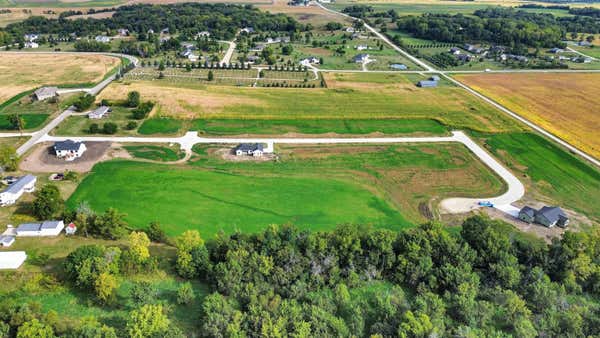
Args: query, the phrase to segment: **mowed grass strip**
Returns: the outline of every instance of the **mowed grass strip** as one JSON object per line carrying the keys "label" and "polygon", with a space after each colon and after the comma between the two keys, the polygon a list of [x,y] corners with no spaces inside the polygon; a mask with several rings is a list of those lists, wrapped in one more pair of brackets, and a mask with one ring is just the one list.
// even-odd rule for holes
{"label": "mowed grass strip", "polygon": [[[462,89],[448,84],[435,88],[417,88],[414,82],[425,77],[400,75],[383,83],[365,80],[359,77],[343,82],[336,78],[332,83],[327,79],[329,88],[302,89],[284,88],[249,88],[205,85],[185,83],[178,84],[156,81],[139,81],[114,83],[102,92],[101,98],[124,99],[129,91],[137,90],[145,97],[152,97],[156,102],[160,112],[159,116],[184,120],[205,119],[263,119],[286,120],[347,119],[431,119],[436,120],[452,128],[492,132],[522,130],[520,126],[513,120],[497,112],[494,108],[475,98]],[[142,125],[140,133],[148,133]]]}
{"label": "mowed grass strip", "polygon": [[373,133],[396,134],[443,134],[448,132],[448,128],[437,121],[425,119],[322,119],[283,120],[233,119],[200,119],[193,122],[192,129],[207,135],[222,135],[255,134],[274,135],[290,133],[311,134],[335,133],[340,134],[368,134]]}
{"label": "mowed grass strip", "polygon": [[466,74],[456,75],[457,79],[465,83],[474,89],[489,97],[575,146],[597,158],[600,158],[600,115],[597,110],[600,105],[600,74],[483,74],[477,75]]}
{"label": "mowed grass strip", "polygon": [[183,158],[183,153],[175,150],[171,148],[159,146],[151,145],[142,145],[138,146],[123,146],[133,157],[155,161],[161,161],[165,162],[176,161]]}
{"label": "mowed grass strip", "polygon": [[600,171],[587,164],[538,135],[529,133],[507,133],[492,135],[479,135],[485,142],[487,148],[491,150],[494,155],[503,160],[512,170],[522,173],[522,177],[531,181],[531,186],[538,195],[543,195],[541,199],[581,212],[585,214],[596,221],[600,221]]}

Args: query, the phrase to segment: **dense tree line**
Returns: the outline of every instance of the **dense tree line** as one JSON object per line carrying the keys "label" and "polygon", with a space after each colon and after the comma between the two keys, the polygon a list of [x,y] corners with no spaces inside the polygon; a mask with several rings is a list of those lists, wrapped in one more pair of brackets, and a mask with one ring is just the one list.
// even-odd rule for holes
{"label": "dense tree line", "polygon": [[[122,246],[86,245],[77,248],[65,258],[60,276],[73,287],[93,295],[92,301],[102,306],[119,307],[116,291],[124,277],[141,273],[155,273],[163,263],[173,266],[182,278],[200,280],[208,284],[213,292],[204,299],[195,334],[208,337],[580,337],[597,335],[600,324],[600,231],[596,229],[578,233],[569,232],[548,244],[512,230],[507,224],[481,216],[474,216],[465,221],[460,232],[453,235],[439,224],[431,223],[400,232],[357,226],[343,225],[331,232],[301,231],[291,226],[271,226],[261,233],[221,235],[206,243],[197,231],[186,231],[170,243],[176,247],[176,258],[152,256],[149,249],[151,240],[167,240],[159,224],[154,223],[144,232],[130,232]],[[92,318],[84,318],[75,324],[60,320],[54,312],[43,313],[35,303],[21,304],[4,299],[0,304],[0,336],[15,337],[185,337],[170,317],[170,304],[157,300],[157,287],[142,280],[132,283],[129,297],[134,306],[125,322],[110,327]],[[180,283],[173,301],[185,305],[195,299],[191,283]],[[88,220],[91,215],[80,207],[75,217],[91,231],[96,225]],[[51,284],[57,282],[49,279],[38,283]],[[108,237],[95,230],[94,236]]]}
{"label": "dense tree line", "polygon": [[[332,336],[426,337],[430,336],[489,337],[583,336],[598,334],[600,307],[592,299],[600,294],[599,233],[569,233],[549,245],[504,231],[501,223],[478,216],[465,220],[460,236],[453,236],[434,223],[398,233],[386,230],[370,230],[352,226],[342,226],[329,233],[313,233],[289,227],[271,227],[262,233],[252,235],[234,234],[206,244],[196,232],[188,231],[177,240],[177,270],[184,278],[199,278],[211,284],[215,292],[204,301],[200,332],[209,337],[274,336]],[[377,280],[388,283],[386,291],[366,297],[350,293],[366,284]]]}
{"label": "dense tree line", "polygon": [[399,29],[410,33],[418,37],[437,41],[457,43],[484,42],[505,45],[511,47],[521,45],[532,47],[554,47],[560,45],[567,32],[577,32],[596,33],[600,32],[600,22],[594,18],[579,16],[557,18],[549,14],[530,13],[507,8],[489,8],[475,11],[474,16],[439,14],[426,14],[419,16],[407,16],[398,18],[396,22]]}
{"label": "dense tree line", "polygon": [[571,8],[569,9],[569,13],[574,15],[587,16],[596,18],[600,18],[600,9],[591,7],[587,7],[583,8]]}
{"label": "dense tree line", "polygon": [[[34,32],[40,34],[54,34],[65,36],[74,33],[78,36],[83,37],[121,29],[127,29],[133,33],[145,35],[150,29],[157,33],[167,28],[170,34],[178,34],[184,37],[193,37],[201,31],[209,31],[212,38],[228,40],[232,39],[241,27],[250,26],[259,31],[291,32],[305,28],[291,17],[281,14],[272,14],[261,11],[249,5],[183,3],[171,5],[150,5],[142,4],[118,7],[112,17],[99,19],[92,18],[69,20],[64,18],[52,19],[36,16],[31,17],[21,22],[8,25],[5,29],[16,40],[22,39],[23,34]],[[0,34],[0,41],[4,39]]]}

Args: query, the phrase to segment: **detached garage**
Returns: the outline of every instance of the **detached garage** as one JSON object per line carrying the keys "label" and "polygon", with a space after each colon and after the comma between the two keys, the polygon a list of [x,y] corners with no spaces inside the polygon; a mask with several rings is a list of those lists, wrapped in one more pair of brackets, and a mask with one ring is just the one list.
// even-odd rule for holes
{"label": "detached garage", "polygon": [[23,251],[13,251],[11,252],[0,252],[0,270],[11,269],[18,269],[25,261],[27,257],[26,253]]}

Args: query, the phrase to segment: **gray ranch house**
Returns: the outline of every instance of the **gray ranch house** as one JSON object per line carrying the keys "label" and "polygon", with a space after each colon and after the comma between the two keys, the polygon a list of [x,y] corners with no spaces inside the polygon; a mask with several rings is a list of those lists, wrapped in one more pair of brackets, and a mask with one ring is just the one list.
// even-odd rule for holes
{"label": "gray ranch house", "polygon": [[565,228],[569,223],[569,218],[560,207],[552,206],[545,206],[538,210],[536,210],[528,206],[525,206],[519,211],[518,218],[523,221],[529,223],[537,223],[543,225],[547,227],[552,227],[557,226]]}

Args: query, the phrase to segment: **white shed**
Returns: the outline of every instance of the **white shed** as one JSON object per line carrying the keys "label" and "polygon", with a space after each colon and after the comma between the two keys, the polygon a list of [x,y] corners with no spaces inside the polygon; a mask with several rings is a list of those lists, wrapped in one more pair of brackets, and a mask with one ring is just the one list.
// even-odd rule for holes
{"label": "white shed", "polygon": [[11,252],[0,252],[0,270],[7,269],[18,269],[25,261],[27,257],[26,253],[23,251],[13,251]]}
{"label": "white shed", "polygon": [[17,236],[22,237],[52,236],[58,236],[65,226],[63,220],[59,221],[46,221],[39,223],[26,223],[22,224],[17,227],[16,232]]}

